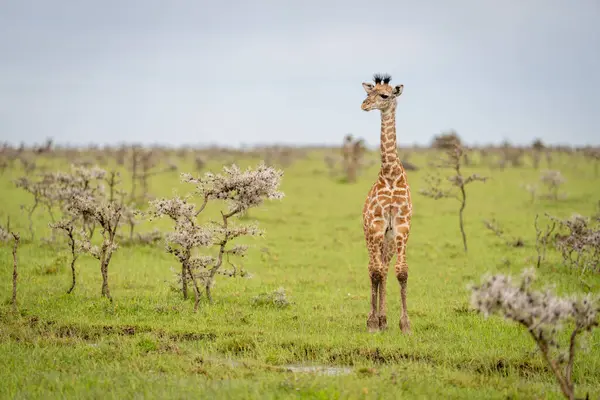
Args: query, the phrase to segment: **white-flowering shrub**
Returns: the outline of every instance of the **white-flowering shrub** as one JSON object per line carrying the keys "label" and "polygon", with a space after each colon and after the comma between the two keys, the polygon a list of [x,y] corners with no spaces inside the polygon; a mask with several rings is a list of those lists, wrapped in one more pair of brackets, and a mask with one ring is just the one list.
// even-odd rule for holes
{"label": "white-flowering shrub", "polygon": [[[259,206],[267,199],[282,199],[283,193],[278,190],[283,172],[261,164],[255,169],[240,170],[237,166],[224,167],[222,174],[206,173],[202,178],[195,178],[188,174],[182,174],[182,182],[195,185],[195,190],[190,197],[182,198],[158,199],[150,202],[151,208],[151,217],[167,216],[174,221],[174,229],[166,235],[166,250],[177,258],[182,268],[179,277],[182,287],[183,296],[187,299],[187,286],[189,281],[193,284],[196,310],[198,307],[200,296],[199,279],[209,301],[212,301],[211,291],[216,273],[228,276],[244,276],[245,272],[230,261],[229,256],[244,256],[248,246],[240,245],[231,245],[231,241],[241,236],[258,236],[262,232],[254,225],[231,225],[230,218],[244,214],[249,208]],[[205,209],[209,201],[224,200],[228,206],[226,212],[221,211],[221,221],[202,225],[198,223],[197,218]],[[216,247],[218,251],[216,255],[199,254],[197,249]],[[202,204],[198,207],[189,200],[194,196],[202,198]],[[222,268],[226,261],[232,268],[228,270]]]}
{"label": "white-flowering shrub", "polygon": [[[495,275],[484,278],[481,284],[472,287],[471,305],[485,316],[498,315],[518,323],[525,327],[535,341],[556,377],[565,396],[570,399],[574,399],[574,384],[572,380],[572,371],[576,350],[576,344],[577,336],[581,333],[590,331],[598,325],[598,315],[600,311],[600,305],[599,298],[590,294],[580,297],[571,296],[567,297],[559,297],[553,294],[551,290],[537,291],[532,290],[531,285],[535,277],[533,268],[523,271],[521,282],[517,284],[513,284],[511,277],[503,275]],[[558,339],[558,333],[568,325],[572,327],[568,349],[564,349]]]}
{"label": "white-flowering shrub", "polygon": [[124,206],[115,202],[111,202],[104,198],[80,195],[82,196],[74,196],[67,206],[67,211],[72,215],[80,215],[86,220],[92,220],[101,227],[102,241],[101,246],[96,246],[92,245],[87,235],[83,235],[81,246],[83,250],[99,260],[102,277],[103,280],[101,294],[112,301],[108,281],[108,267],[112,256],[118,246],[115,240],[120,221],[123,215],[124,210]]}

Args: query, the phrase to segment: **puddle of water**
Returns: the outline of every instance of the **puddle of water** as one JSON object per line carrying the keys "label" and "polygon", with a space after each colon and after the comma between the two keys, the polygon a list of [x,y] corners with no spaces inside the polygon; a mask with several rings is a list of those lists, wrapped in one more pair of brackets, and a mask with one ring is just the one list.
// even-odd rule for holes
{"label": "puddle of water", "polygon": [[281,367],[289,372],[300,373],[313,373],[321,375],[333,376],[338,375],[346,375],[351,373],[353,369],[346,367],[320,366],[293,365],[286,365]]}
{"label": "puddle of water", "polygon": [[[332,376],[343,375],[347,375],[352,372],[352,368],[348,367],[341,367],[318,365],[309,365],[293,364],[289,364],[278,367],[281,371],[297,373],[313,373],[319,375]],[[240,367],[244,365],[244,364],[238,361],[230,359],[221,361],[225,364],[233,368]]]}

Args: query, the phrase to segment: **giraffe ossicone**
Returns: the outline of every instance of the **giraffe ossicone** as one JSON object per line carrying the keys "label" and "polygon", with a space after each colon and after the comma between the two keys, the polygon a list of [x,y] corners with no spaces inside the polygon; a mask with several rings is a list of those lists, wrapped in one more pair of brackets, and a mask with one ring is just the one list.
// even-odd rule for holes
{"label": "giraffe ossicone", "polygon": [[402,312],[400,318],[400,328],[403,333],[409,333],[411,329],[407,311],[406,295],[408,276],[408,265],[406,261],[406,249],[410,228],[412,209],[411,196],[406,174],[397,153],[395,118],[396,114],[397,98],[403,93],[403,85],[390,85],[391,75],[374,74],[373,79],[374,83],[366,82],[362,85],[368,95],[360,107],[365,111],[379,110],[381,114],[381,138],[380,142],[381,166],[378,178],[369,191],[363,209],[363,228],[369,256],[368,268],[371,285],[371,309],[367,319],[367,328],[371,332],[387,329],[386,286],[389,265],[392,258],[396,253],[395,274],[400,286]]}

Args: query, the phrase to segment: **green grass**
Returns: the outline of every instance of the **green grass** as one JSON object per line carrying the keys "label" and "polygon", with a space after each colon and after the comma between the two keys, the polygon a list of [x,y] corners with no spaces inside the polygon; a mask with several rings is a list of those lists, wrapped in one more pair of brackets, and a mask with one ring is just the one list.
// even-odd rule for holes
{"label": "green grass", "polygon": [[[415,156],[410,161],[425,168],[408,174],[413,193],[414,214],[407,255],[409,266],[408,303],[413,335],[402,335],[398,327],[400,310],[399,286],[393,274],[388,281],[388,331],[375,334],[365,332],[370,289],[361,217],[362,202],[377,173],[377,164],[362,174],[356,184],[346,184],[328,176],[320,152],[285,169],[282,188],[287,197],[251,211],[247,220],[256,220],[266,232],[266,237],[249,241],[253,246],[243,264],[254,276],[250,279],[217,278],[213,305],[202,304],[199,312],[193,313],[193,298],[186,302],[171,287],[176,260],[160,246],[121,247],[114,255],[109,270],[114,305],[100,297],[101,279],[97,260],[83,255],[78,262],[79,281],[73,294],[66,294],[70,281],[67,246],[45,244],[42,239],[49,237],[48,216],[40,209],[35,215],[36,241],[28,241],[27,218],[18,207],[31,201],[28,194],[14,187],[11,180],[23,174],[18,168],[0,175],[1,218],[11,215],[11,224],[20,231],[24,241],[19,250],[19,314],[10,312],[12,257],[9,244],[0,246],[0,398],[8,398],[258,398],[486,398],[561,398],[559,387],[525,330],[495,317],[486,319],[470,310],[468,285],[487,272],[517,274],[536,260],[534,218],[537,212],[567,217],[576,212],[590,216],[600,198],[600,186],[592,165],[555,155],[555,166],[566,176],[567,199],[555,202],[541,199],[532,203],[520,184],[537,181],[540,173],[528,165],[518,169],[490,170],[484,166],[467,168],[465,173],[476,172],[491,178],[488,182],[469,185],[465,219],[470,253],[463,253],[457,217],[458,202],[449,199],[434,201],[418,194],[427,173],[425,156]],[[538,271],[538,287],[553,283],[559,293],[600,292],[600,275],[572,270],[563,265],[559,255],[550,251],[546,262]],[[578,396],[600,397],[600,330],[588,337],[588,352],[578,354],[574,371]],[[174,171],[151,179],[152,194],[167,197],[176,189],[183,194],[187,189]],[[509,234],[522,237],[526,246],[512,249],[483,227],[482,218],[499,220]],[[273,291],[283,286],[292,305],[282,308],[252,301],[256,296]],[[306,365],[350,368],[349,374],[331,375],[293,371],[288,365]],[[66,168],[65,162],[43,160],[48,169]],[[192,163],[187,161],[179,170],[192,171]],[[241,166],[255,165],[257,160],[242,160]],[[157,226],[169,228],[169,221],[158,221]],[[151,224],[141,224],[137,229],[150,230]],[[217,171],[221,165],[214,162],[208,168]],[[209,209],[213,216],[219,207]]]}

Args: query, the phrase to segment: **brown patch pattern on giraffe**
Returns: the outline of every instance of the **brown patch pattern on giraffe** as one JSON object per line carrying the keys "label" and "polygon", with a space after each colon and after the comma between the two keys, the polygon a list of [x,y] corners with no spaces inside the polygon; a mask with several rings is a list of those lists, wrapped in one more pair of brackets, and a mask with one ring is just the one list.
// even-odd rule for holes
{"label": "brown patch pattern on giraffe", "polygon": [[408,275],[408,266],[406,260],[406,247],[409,235],[412,211],[411,195],[405,171],[397,153],[395,121],[397,98],[402,93],[403,85],[390,86],[390,75],[374,75],[375,84],[363,83],[367,96],[361,107],[364,111],[381,110],[381,139],[380,143],[381,159],[381,166],[378,178],[368,193],[363,209],[363,228],[369,256],[369,275],[371,283],[371,310],[367,319],[367,328],[371,332],[387,329],[386,294],[386,286],[389,264],[394,254],[396,254],[395,273],[400,285],[402,311],[400,319],[400,328],[403,333],[410,333],[410,323],[407,311],[406,294]]}

